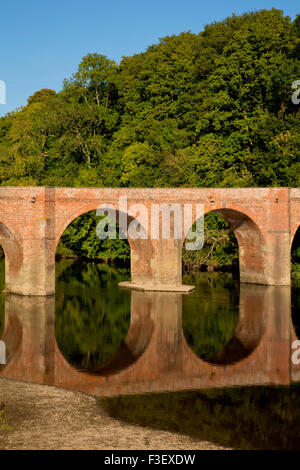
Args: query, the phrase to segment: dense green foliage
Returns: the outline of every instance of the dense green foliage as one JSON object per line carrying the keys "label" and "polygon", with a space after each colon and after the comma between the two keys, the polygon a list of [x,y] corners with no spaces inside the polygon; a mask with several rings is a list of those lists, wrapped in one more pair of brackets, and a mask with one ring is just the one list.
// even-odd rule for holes
{"label": "dense green foliage", "polygon": [[222,269],[237,270],[238,266],[238,259],[239,255],[238,250],[238,243],[236,238],[228,223],[220,216],[216,213],[210,212],[204,216],[204,244],[201,250],[185,250],[185,245],[183,245],[182,256],[183,266],[185,271],[197,270],[201,270],[207,267],[209,270],[218,269]]}
{"label": "dense green foliage", "polygon": [[[130,248],[127,240],[121,239],[119,237],[119,227],[117,226],[116,234],[118,238],[114,239],[108,238],[104,240],[100,240],[97,236],[97,225],[102,217],[96,216],[95,211],[91,211],[79,217],[72,222],[63,234],[57,249],[57,254],[61,257],[69,258],[78,257],[83,257],[89,259],[96,259],[112,263],[116,260],[120,265],[120,262],[129,262],[130,258]],[[108,227],[108,232],[110,231],[110,227]]]}
{"label": "dense green foliage", "polygon": [[209,25],[199,34],[186,33],[162,38],[158,44],[150,46],[146,52],[123,58],[119,65],[100,54],[88,54],[79,65],[78,70],[69,80],[65,80],[63,90],[57,94],[51,90],[41,90],[28,99],[28,105],[0,119],[0,136],[1,184],[29,184],[107,186],[299,186],[299,107],[291,102],[291,83],[300,77],[299,41],[300,37],[300,16],[293,22],[280,11],[273,9],[237,16]]}
{"label": "dense green foliage", "polygon": [[[299,106],[291,103],[292,83],[300,77],[300,15],[293,21],[279,10],[271,9],[231,17],[207,26],[198,34],[187,32],[163,38],[144,52],[123,58],[119,65],[101,54],[93,53],[84,57],[73,76],[65,82],[61,92],[45,89],[37,92],[29,98],[26,106],[0,119],[0,185],[17,185],[176,187],[180,186],[199,187],[300,186],[300,133]],[[77,253],[80,243],[85,256],[95,256],[89,237],[91,220],[85,217],[86,235],[81,230],[80,241],[72,228],[64,238]],[[236,254],[229,237],[229,246],[219,251],[210,265],[231,264]],[[116,245],[117,256],[112,255],[112,248],[103,244],[102,260],[110,256],[123,259],[129,255],[121,244]],[[187,260],[189,265],[199,266],[211,258],[204,251],[197,260]],[[227,235],[226,230],[219,236],[219,243],[223,246]],[[208,245],[216,245],[212,239]]]}

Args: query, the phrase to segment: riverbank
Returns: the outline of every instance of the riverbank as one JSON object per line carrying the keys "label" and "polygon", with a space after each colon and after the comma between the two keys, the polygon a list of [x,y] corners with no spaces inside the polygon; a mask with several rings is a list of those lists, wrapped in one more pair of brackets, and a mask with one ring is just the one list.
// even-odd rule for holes
{"label": "riverbank", "polygon": [[32,449],[37,450],[48,449],[117,450],[150,449],[164,450],[168,449],[173,450],[195,449],[204,450],[221,449],[221,447],[209,442],[193,439],[181,434],[173,433],[125,423],[120,420],[109,417],[96,398],[77,392],[47,386],[9,380],[0,378],[0,401],[5,403],[5,420],[10,429],[6,430],[0,430],[0,449],[4,450],[15,449]]}

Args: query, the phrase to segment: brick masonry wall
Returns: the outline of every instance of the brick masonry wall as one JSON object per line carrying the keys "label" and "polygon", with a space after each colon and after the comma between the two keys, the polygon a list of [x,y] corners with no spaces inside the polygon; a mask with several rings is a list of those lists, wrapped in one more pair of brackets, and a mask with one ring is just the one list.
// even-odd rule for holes
{"label": "brick masonry wall", "polygon": [[[273,285],[290,285],[290,250],[292,241],[300,222],[300,190],[285,188],[147,188],[66,188],[44,187],[0,187],[0,241],[6,254],[6,291],[27,295],[46,295],[55,293],[55,253],[57,244],[65,228],[77,217],[104,204],[112,204],[120,211],[119,198],[126,196],[129,208],[132,204],[144,204],[148,210],[148,229],[151,234],[151,204],[179,204],[183,210],[184,204],[193,204],[194,218],[196,204],[203,204],[205,213],[215,211],[224,217],[230,224],[235,233],[239,243],[240,273],[241,281],[246,282]],[[129,240],[131,248],[131,285],[138,285],[150,290],[156,286],[181,287],[181,253],[183,240],[169,239],[147,240]]]}

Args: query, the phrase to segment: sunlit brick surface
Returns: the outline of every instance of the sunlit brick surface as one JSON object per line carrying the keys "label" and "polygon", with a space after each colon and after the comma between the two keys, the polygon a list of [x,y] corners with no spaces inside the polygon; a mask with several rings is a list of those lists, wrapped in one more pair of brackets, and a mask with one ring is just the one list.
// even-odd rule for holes
{"label": "sunlit brick surface", "polygon": [[[245,282],[273,285],[290,285],[290,248],[295,233],[300,223],[300,190],[284,188],[236,188],[232,189],[196,188],[128,188],[66,188],[44,187],[0,187],[0,241],[6,254],[6,291],[27,295],[45,295],[55,293],[55,253],[57,244],[64,230],[75,218],[84,213],[96,209],[103,203],[112,204],[118,209],[119,196],[127,196],[129,205],[143,202],[149,213],[149,233],[151,233],[151,207],[152,203],[185,204],[203,204],[205,212],[215,211],[224,217],[232,227],[239,243],[240,279]],[[131,284],[141,286],[148,290],[156,286],[171,286],[181,288],[181,260],[182,240],[170,239],[149,240],[129,240],[131,248]]]}

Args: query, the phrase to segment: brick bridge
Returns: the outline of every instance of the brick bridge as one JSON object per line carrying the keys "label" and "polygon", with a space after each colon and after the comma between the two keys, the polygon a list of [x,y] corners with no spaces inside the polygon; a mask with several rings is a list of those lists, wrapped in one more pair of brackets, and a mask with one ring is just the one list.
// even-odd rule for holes
{"label": "brick bridge", "polygon": [[[202,188],[156,188],[152,189],[126,188],[75,188],[37,187],[0,187],[0,240],[6,256],[6,288],[7,292],[25,295],[47,295],[55,293],[55,254],[58,241],[68,225],[79,216],[104,204],[116,206],[120,216],[119,197],[127,196],[129,206],[143,203],[150,210],[152,204],[178,204],[182,207],[186,204],[203,204],[205,213],[214,211],[228,221],[236,236],[239,246],[240,280],[244,282],[271,285],[290,285],[290,252],[293,239],[300,224],[300,189],[278,188],[248,188],[224,189]],[[167,239],[128,239],[131,250],[131,282],[126,286],[145,290],[187,291],[191,288],[182,285],[181,268],[181,256],[183,240],[173,238]],[[194,210],[193,221],[197,217]]]}

